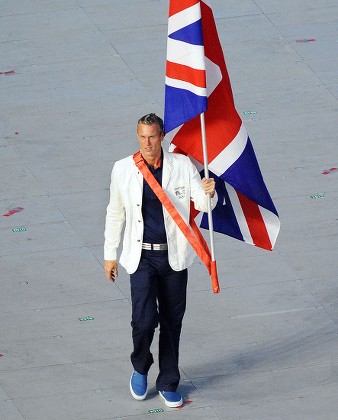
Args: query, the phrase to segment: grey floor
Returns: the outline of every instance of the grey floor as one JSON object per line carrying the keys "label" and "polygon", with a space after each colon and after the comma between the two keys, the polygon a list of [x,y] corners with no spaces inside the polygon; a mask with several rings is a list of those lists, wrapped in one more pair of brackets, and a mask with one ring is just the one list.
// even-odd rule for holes
{"label": "grey floor", "polygon": [[[168,419],[338,419],[338,260],[338,171],[322,172],[338,166],[337,140],[338,116],[338,0],[220,0],[212,2],[238,109],[248,129],[267,184],[280,215],[282,227],[274,252],[264,251],[218,234],[215,241],[222,293],[212,294],[209,276],[197,259],[190,271],[189,298],[181,343],[181,391],[187,403],[182,409],[167,409],[154,390],[157,362],[150,371],[150,391],[148,399],[138,403],[129,395],[130,311],[128,277],[122,269],[115,286],[104,278],[102,267],[103,230],[110,174],[114,161],[136,151],[135,125],[137,118],[151,110],[163,115],[163,101],[168,0],[0,0],[0,194],[0,420],[90,420],[163,418]],[[24,209],[7,217],[2,214],[19,207]],[[157,336],[152,350],[157,354]]]}

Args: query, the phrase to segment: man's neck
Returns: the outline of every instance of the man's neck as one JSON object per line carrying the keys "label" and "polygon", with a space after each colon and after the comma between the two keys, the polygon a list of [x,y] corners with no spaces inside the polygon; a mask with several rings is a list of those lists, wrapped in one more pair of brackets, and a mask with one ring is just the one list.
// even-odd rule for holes
{"label": "man's neck", "polygon": [[158,157],[151,159],[147,159],[143,157],[144,161],[150,166],[154,167],[156,169],[160,167],[161,167],[162,157],[162,152]]}

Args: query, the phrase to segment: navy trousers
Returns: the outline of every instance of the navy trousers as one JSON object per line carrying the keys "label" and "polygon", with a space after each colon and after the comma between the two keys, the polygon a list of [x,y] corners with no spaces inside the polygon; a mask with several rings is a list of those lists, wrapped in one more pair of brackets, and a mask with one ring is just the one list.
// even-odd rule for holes
{"label": "navy trousers", "polygon": [[180,271],[173,271],[169,264],[167,251],[153,251],[143,250],[140,262],[137,271],[130,275],[132,307],[132,335],[134,348],[130,358],[135,370],[142,374],[147,374],[154,360],[150,349],[154,336],[155,328],[160,324],[159,341],[159,373],[156,383],[156,389],[160,391],[176,391],[180,378],[178,365],[179,353],[179,345],[182,322],[186,307],[187,269]]}

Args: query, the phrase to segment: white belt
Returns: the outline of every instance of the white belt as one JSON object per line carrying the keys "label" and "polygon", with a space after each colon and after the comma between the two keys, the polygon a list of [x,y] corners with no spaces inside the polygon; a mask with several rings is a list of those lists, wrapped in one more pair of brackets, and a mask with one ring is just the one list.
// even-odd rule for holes
{"label": "white belt", "polygon": [[142,249],[147,250],[165,251],[168,250],[168,246],[167,243],[157,244],[146,243],[142,243]]}

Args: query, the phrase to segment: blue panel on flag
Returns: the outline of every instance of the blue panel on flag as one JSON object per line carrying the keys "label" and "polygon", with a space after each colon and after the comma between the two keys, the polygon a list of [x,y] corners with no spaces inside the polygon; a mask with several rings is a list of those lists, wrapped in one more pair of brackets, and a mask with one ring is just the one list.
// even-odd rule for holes
{"label": "blue panel on flag", "polygon": [[171,38],[175,40],[181,41],[192,44],[197,45],[203,46],[203,42],[202,29],[201,20],[199,20],[169,35],[169,38]]}
{"label": "blue panel on flag", "polygon": [[207,98],[204,96],[199,96],[187,90],[175,88],[166,85],[165,90],[165,111],[164,118],[165,132],[169,132],[175,128],[195,117],[207,109]]}
{"label": "blue panel on flag", "polygon": [[269,194],[261,173],[250,139],[249,137],[246,146],[242,154],[237,160],[225,173],[221,175],[221,178],[249,199],[261,206],[269,210],[278,216],[276,209]]}
{"label": "blue panel on flag", "polygon": [[[228,235],[237,239],[243,241],[244,239],[242,235],[229,197],[226,189],[225,184],[222,180],[210,171],[209,173],[210,177],[214,178],[216,183],[216,188],[218,196],[218,202],[216,206],[212,211],[213,225],[214,231],[220,233]],[[208,218],[207,213],[204,213],[201,222],[200,227],[205,229],[209,229]],[[201,176],[202,178],[204,175],[204,171],[202,171]]]}

